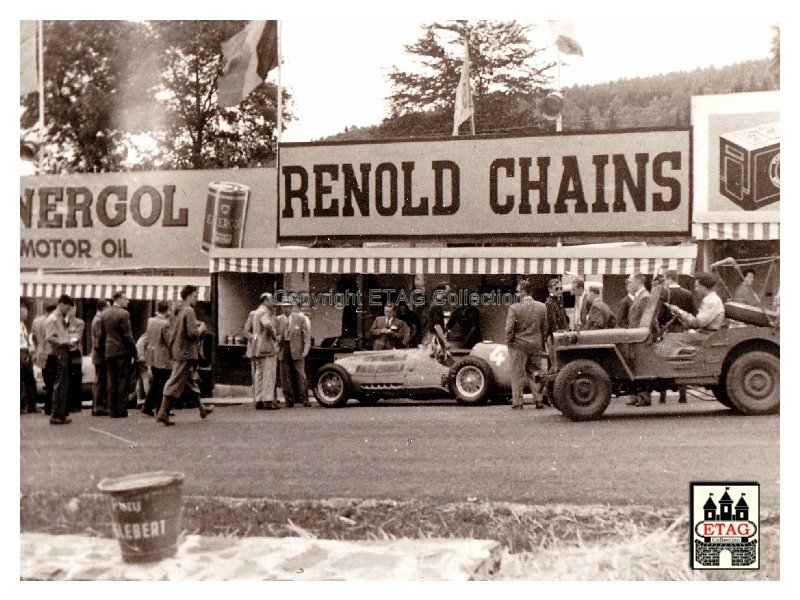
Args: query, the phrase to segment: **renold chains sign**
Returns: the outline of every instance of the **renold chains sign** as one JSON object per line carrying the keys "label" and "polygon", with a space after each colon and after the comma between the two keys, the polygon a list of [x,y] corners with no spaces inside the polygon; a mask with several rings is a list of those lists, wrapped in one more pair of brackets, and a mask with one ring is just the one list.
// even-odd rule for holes
{"label": "renold chains sign", "polygon": [[279,232],[282,237],[372,235],[455,235],[565,233],[621,234],[625,233],[686,234],[690,226],[691,182],[690,134],[688,130],[655,130],[538,137],[490,139],[458,139],[380,143],[284,144],[281,150],[279,185]]}
{"label": "renold chains sign", "polygon": [[240,247],[245,236],[265,238],[268,245],[270,229],[274,240],[274,218],[271,227],[265,217],[268,212],[274,214],[275,169],[168,171],[40,176],[20,178],[20,262],[22,267],[47,268],[208,268],[208,246]]}

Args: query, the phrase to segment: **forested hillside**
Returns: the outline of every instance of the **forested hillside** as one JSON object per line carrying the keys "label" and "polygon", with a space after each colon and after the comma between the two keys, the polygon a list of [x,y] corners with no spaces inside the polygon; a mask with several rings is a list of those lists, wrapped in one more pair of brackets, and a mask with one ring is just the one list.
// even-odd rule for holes
{"label": "forested hillside", "polygon": [[[773,72],[771,60],[766,58],[717,68],[712,67],[676,72],[643,78],[625,79],[596,85],[574,86],[565,90],[565,103],[563,113],[563,130],[568,131],[595,131],[642,127],[689,126],[691,96],[777,90],[780,84]],[[348,128],[343,132],[329,137],[325,141],[370,140],[403,137],[421,137],[449,135],[452,125],[452,114],[435,111],[426,112],[385,119],[380,125]],[[538,115],[537,100],[519,100],[518,112],[519,127],[510,126],[500,131],[481,130],[480,121],[476,119],[477,134],[498,133],[534,133],[543,129],[556,130],[553,121],[543,125]]]}

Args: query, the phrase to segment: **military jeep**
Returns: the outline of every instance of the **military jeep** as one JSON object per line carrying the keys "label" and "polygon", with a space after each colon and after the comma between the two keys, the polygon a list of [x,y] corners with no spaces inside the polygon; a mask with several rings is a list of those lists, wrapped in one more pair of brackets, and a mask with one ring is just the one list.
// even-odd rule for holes
{"label": "military jeep", "polygon": [[547,378],[548,394],[555,407],[575,422],[596,419],[607,409],[612,397],[647,391],[661,391],[685,385],[707,388],[722,405],[749,415],[778,413],[780,401],[780,337],[778,313],[764,309],[726,302],[726,322],[722,329],[713,332],[699,331],[665,332],[667,327],[658,328],[656,317],[661,286],[654,286],[641,323],[652,323],[647,327],[554,333],[552,353],[554,362]]}

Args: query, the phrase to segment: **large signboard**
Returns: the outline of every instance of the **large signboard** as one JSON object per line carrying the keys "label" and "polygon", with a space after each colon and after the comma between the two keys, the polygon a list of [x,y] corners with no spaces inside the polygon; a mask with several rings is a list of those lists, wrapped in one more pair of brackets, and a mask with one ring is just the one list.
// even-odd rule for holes
{"label": "large signboard", "polygon": [[780,210],[780,91],[692,97],[692,118],[695,135],[695,208],[699,213],[768,211],[775,212]]}
{"label": "large signboard", "polygon": [[208,247],[271,247],[276,245],[275,201],[276,169],[244,169],[240,170],[169,171],[41,176],[22,177],[20,189],[20,267],[35,268],[105,268],[109,269],[150,268],[208,268]]}
{"label": "large signboard", "polygon": [[279,187],[279,236],[283,238],[317,236],[420,236],[508,234],[688,234],[691,208],[691,141],[689,131],[672,129],[538,137],[366,143],[288,144],[281,147]]}

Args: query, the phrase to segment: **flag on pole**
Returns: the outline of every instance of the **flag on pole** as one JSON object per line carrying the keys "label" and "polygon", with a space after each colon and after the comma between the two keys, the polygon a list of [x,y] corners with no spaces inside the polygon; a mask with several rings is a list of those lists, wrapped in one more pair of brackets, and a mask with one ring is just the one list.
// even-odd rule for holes
{"label": "flag on pole", "polygon": [[552,20],[548,22],[553,42],[558,48],[561,53],[575,55],[584,56],[581,45],[573,38],[573,21],[554,21]]}
{"label": "flag on pole", "polygon": [[36,21],[28,20],[20,20],[20,94],[21,96],[38,91],[38,77],[36,51],[36,33],[37,25]]}
{"label": "flag on pole", "polygon": [[454,137],[458,135],[459,126],[467,119],[474,116],[474,107],[471,93],[470,82],[470,76],[469,53],[468,42],[465,38],[464,45],[464,58],[460,80],[456,92],[453,133]]}
{"label": "flag on pole", "polygon": [[217,91],[218,105],[222,107],[237,106],[265,79],[270,70],[278,66],[277,20],[248,21],[244,29],[223,43],[222,48],[224,60],[223,75],[219,78]]}

